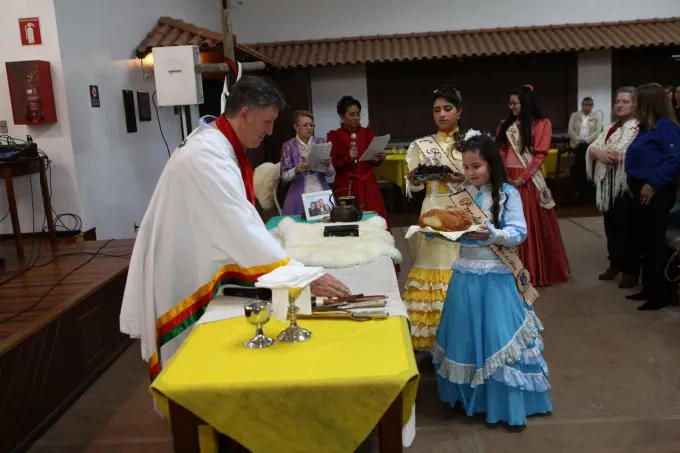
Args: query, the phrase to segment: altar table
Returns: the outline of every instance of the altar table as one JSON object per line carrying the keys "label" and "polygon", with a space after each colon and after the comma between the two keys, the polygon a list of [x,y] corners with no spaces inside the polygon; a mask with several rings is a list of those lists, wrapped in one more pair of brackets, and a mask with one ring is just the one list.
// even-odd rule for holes
{"label": "altar table", "polygon": [[[238,451],[290,453],[352,453],[377,425],[380,438],[380,453],[398,453],[402,451],[402,428],[412,417],[419,377],[411,344],[408,318],[392,315],[389,319],[362,322],[329,320],[301,320],[300,324],[314,334],[307,342],[295,344],[276,343],[272,347],[260,350],[248,350],[243,343],[254,335],[255,329],[241,317],[196,326],[173,358],[152,383],[150,391],[161,409],[170,416],[176,452],[195,453],[205,446],[205,435],[199,441],[198,426],[207,425],[228,437]],[[394,272],[376,272],[381,275],[372,279],[364,266],[378,266],[391,270],[391,260],[384,258],[368,265],[328,271],[345,281],[353,292],[375,293],[388,295],[392,303],[402,303]],[[264,328],[264,333],[274,338],[286,325],[273,318]],[[274,228],[281,219],[268,222],[268,228]]]}

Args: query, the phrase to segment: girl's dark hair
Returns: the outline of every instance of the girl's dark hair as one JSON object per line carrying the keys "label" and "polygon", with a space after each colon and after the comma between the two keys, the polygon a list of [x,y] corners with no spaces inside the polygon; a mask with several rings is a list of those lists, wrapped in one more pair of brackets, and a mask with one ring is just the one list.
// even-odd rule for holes
{"label": "girl's dark hair", "polygon": [[[462,97],[460,93],[456,88],[449,84],[443,84],[433,92],[432,99],[433,104],[438,98],[443,98],[454,106],[457,110],[461,110],[462,106]],[[463,136],[460,130],[460,119],[458,123],[459,131],[454,134],[454,140],[453,147],[460,150],[463,146]]]}
{"label": "girl's dark hair", "polygon": [[433,104],[440,97],[445,99],[449,102],[459,110],[462,108],[462,98],[459,91],[456,88],[449,84],[443,84],[433,92],[432,99]]}
{"label": "girl's dark hair", "polygon": [[479,152],[481,158],[486,161],[489,168],[489,172],[493,203],[491,208],[492,220],[493,224],[496,228],[500,228],[500,194],[503,189],[503,184],[507,183],[507,176],[500,152],[497,144],[489,137],[485,135],[478,135],[467,140],[463,146],[462,153],[469,152]]}
{"label": "girl's dark hair", "polygon": [[636,117],[641,124],[650,129],[656,128],[656,122],[662,118],[666,118],[675,124],[678,125],[672,105],[668,99],[663,87],[656,83],[647,83],[637,88],[638,93],[636,111]]}
{"label": "girl's dark hair", "polygon": [[523,149],[518,151],[523,152],[526,148],[531,146],[531,134],[532,124],[534,120],[545,118],[541,110],[533,88],[528,86],[524,86],[514,89],[510,94],[510,96],[514,95],[518,96],[521,107],[519,118],[515,117],[511,112],[508,118],[502,124],[496,139],[499,144],[507,143],[507,130],[518,118],[520,122],[520,133]]}
{"label": "girl's dark hair", "polygon": [[359,101],[351,96],[343,96],[340,100],[337,105],[337,112],[339,116],[344,116],[350,106],[354,105],[361,111],[362,107]]}

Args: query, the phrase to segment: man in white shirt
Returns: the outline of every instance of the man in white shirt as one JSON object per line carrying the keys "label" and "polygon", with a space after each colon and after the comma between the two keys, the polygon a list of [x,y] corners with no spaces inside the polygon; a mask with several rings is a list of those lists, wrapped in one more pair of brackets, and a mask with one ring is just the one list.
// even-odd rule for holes
{"label": "man in white shirt", "polygon": [[568,132],[571,147],[574,149],[576,160],[572,173],[573,181],[577,196],[584,201],[595,201],[595,194],[594,185],[587,183],[585,164],[585,155],[589,145],[593,143],[598,136],[602,131],[602,120],[598,114],[593,112],[594,102],[592,97],[585,97],[582,102],[582,109],[572,114],[569,121]]}
{"label": "man in white shirt", "polygon": [[[151,379],[155,377],[179,347],[221,286],[228,284],[251,286],[262,276],[281,266],[297,265],[267,230],[255,207],[253,173],[245,148],[258,148],[265,137],[271,134],[275,120],[285,104],[282,96],[275,87],[258,77],[243,77],[235,86],[225,103],[224,112],[219,118],[207,117],[201,118],[200,124],[174,152],[163,171],[141,225],[132,254],[120,317],[120,330],[134,338],[141,338],[142,358],[149,362]],[[349,294],[349,288],[329,275],[324,275],[310,285],[314,295],[341,296]]]}

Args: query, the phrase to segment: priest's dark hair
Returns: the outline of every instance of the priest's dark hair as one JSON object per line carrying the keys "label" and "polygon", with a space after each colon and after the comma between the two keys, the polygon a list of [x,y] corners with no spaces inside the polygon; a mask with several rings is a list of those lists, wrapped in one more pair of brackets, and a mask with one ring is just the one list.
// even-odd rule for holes
{"label": "priest's dark hair", "polygon": [[503,161],[498,146],[493,139],[483,134],[472,137],[466,141],[463,147],[462,153],[473,152],[479,152],[481,158],[487,163],[489,173],[493,204],[491,208],[492,222],[496,228],[500,228],[500,195],[504,185],[508,180]]}
{"label": "priest's dark hair", "polygon": [[518,151],[523,153],[527,148],[531,146],[532,128],[532,124],[535,120],[545,118],[541,110],[536,96],[533,87],[529,85],[525,85],[514,89],[509,96],[515,95],[518,97],[521,107],[519,117],[514,116],[511,112],[508,118],[502,123],[498,134],[496,140],[500,144],[507,143],[507,130],[518,118],[520,122],[520,133],[523,149]]}
{"label": "priest's dark hair", "polygon": [[459,111],[462,107],[462,97],[460,93],[456,88],[449,84],[442,84],[433,92],[432,99],[433,104],[440,97],[445,99],[453,105]]}
{"label": "priest's dark hair", "polygon": [[361,104],[358,100],[351,96],[343,96],[340,100],[337,105],[337,114],[342,117],[352,105],[356,106],[360,112],[362,108]]}
{"label": "priest's dark hair", "polygon": [[242,108],[247,106],[255,110],[268,107],[273,107],[282,112],[286,106],[285,100],[282,94],[274,84],[264,78],[253,76],[245,76],[235,83],[229,95],[226,99],[224,112],[225,116],[232,118],[239,114]]}

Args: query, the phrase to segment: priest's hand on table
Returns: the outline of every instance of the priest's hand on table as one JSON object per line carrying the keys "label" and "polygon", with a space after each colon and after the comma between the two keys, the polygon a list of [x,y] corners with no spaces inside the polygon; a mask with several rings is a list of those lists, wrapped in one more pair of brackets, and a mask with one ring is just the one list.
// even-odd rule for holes
{"label": "priest's hand on table", "polygon": [[325,274],[311,283],[310,288],[313,295],[328,297],[344,297],[352,295],[350,289],[336,278],[328,274]]}

